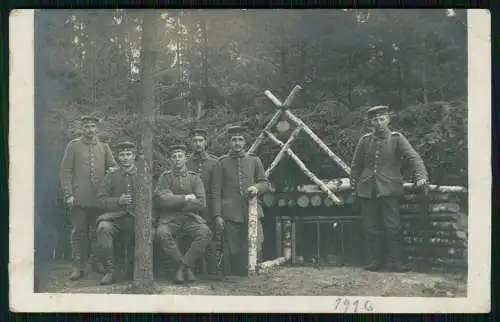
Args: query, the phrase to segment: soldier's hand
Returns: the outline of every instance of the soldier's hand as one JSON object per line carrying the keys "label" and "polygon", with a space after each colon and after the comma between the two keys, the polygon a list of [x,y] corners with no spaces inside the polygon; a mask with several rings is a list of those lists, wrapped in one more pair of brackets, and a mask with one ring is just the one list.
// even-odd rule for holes
{"label": "soldier's hand", "polygon": [[195,200],[198,198],[193,194],[189,194],[191,195],[186,195],[185,198],[185,200],[189,201],[190,200]]}
{"label": "soldier's hand", "polygon": [[120,198],[118,202],[121,205],[127,205],[131,203],[132,202],[132,198],[131,195],[127,194],[123,194]]}
{"label": "soldier's hand", "polygon": [[258,193],[258,188],[254,186],[250,186],[247,190],[248,196],[251,197],[256,196]]}
{"label": "soldier's hand", "polygon": [[218,216],[217,218],[216,216],[215,222],[216,230],[222,231],[224,228],[224,219],[222,217]]}
{"label": "soldier's hand", "polygon": [[419,179],[421,180],[417,180],[416,185],[417,188],[421,188],[425,186],[427,183],[428,182],[424,179]]}
{"label": "soldier's hand", "polygon": [[73,207],[75,203],[75,198],[72,196],[71,196],[66,199],[66,203],[69,207]]}

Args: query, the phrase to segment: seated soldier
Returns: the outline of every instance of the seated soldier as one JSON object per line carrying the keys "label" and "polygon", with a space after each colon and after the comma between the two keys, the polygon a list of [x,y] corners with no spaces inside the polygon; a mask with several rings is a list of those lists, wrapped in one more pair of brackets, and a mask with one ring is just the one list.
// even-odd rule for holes
{"label": "seated soldier", "polygon": [[104,178],[97,197],[101,207],[107,212],[97,217],[97,241],[99,249],[99,254],[103,261],[106,272],[103,278],[101,279],[100,284],[111,284],[114,280],[115,260],[113,246],[116,241],[125,247],[127,247],[131,241],[134,230],[135,200],[134,200],[137,178],[137,171],[135,163],[136,151],[135,143],[127,142],[122,142],[118,144],[118,159],[120,167],[108,173]]}
{"label": "seated soldier", "polygon": [[[171,160],[173,164],[173,171],[166,171],[161,174],[154,192],[154,203],[157,215],[157,224],[156,235],[163,251],[173,259],[177,266],[174,278],[174,283],[192,282],[196,279],[192,269],[199,258],[204,252],[212,237],[212,233],[205,220],[200,215],[206,207],[205,192],[201,178],[194,172],[188,171],[186,165],[186,147],[182,145],[177,145],[170,148]],[[191,245],[183,255],[179,249],[178,242],[185,234],[192,239]]]}

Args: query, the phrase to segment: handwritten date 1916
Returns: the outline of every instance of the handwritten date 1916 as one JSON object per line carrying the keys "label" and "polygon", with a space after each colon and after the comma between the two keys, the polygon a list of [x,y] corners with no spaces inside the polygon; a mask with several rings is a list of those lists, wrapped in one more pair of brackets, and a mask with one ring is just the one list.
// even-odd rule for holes
{"label": "handwritten date 1916", "polygon": [[374,308],[370,300],[362,300],[356,299],[356,300],[348,298],[336,298],[334,306],[334,310],[337,312],[349,313],[353,313],[372,312]]}

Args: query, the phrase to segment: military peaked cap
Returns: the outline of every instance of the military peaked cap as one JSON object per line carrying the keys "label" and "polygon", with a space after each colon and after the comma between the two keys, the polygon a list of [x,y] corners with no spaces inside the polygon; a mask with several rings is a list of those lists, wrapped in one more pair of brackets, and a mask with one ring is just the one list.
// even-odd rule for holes
{"label": "military peaked cap", "polygon": [[87,123],[89,122],[100,123],[101,121],[102,120],[98,117],[97,116],[85,115],[80,118],[80,121],[83,123]]}
{"label": "military peaked cap", "polygon": [[206,137],[207,133],[207,131],[203,129],[199,128],[194,128],[196,129],[192,129],[191,133],[191,137],[197,136],[201,136]]}
{"label": "military peaked cap", "polygon": [[380,115],[388,115],[389,113],[389,107],[387,106],[375,106],[371,108],[366,111],[368,117],[374,117]]}
{"label": "military peaked cap", "polygon": [[172,153],[176,151],[180,151],[187,152],[187,147],[185,145],[181,144],[176,144],[178,145],[171,145],[169,149],[170,153]]}
{"label": "military peaked cap", "polygon": [[130,150],[136,150],[136,146],[133,142],[127,141],[122,141],[117,144],[117,148],[119,151]]}
{"label": "military peaked cap", "polygon": [[228,135],[244,135],[246,130],[246,128],[239,126],[231,126],[233,127],[229,127],[227,131]]}

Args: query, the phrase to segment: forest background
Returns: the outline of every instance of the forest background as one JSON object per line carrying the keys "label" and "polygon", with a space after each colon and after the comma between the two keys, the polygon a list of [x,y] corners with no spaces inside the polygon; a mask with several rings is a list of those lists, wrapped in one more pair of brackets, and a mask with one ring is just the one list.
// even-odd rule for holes
{"label": "forest background", "polygon": [[[156,175],[168,167],[167,147],[174,142],[187,142],[187,134],[192,127],[200,126],[208,129],[209,151],[219,156],[226,152],[225,130],[232,125],[246,125],[250,142],[255,139],[274,113],[275,107],[263,93],[267,88],[282,100],[297,83],[304,88],[291,108],[339,157],[349,164],[359,137],[368,131],[363,113],[370,105],[389,105],[394,113],[392,129],[403,133],[422,156],[428,169],[432,183],[467,186],[467,27],[465,10],[428,9],[396,10],[345,10],[172,10],[153,13],[162,16],[157,21],[152,50],[154,54],[154,171]],[[53,214],[59,193],[58,168],[66,143],[78,135],[78,118],[84,114],[96,114],[104,119],[99,136],[113,147],[117,140],[127,137],[133,139],[139,138],[141,127],[138,121],[143,95],[138,85],[141,66],[141,13],[128,10],[41,10],[35,21],[36,53],[36,180],[38,189],[36,197],[40,211]],[[299,135],[291,148],[317,176],[324,179],[345,176],[308,137]],[[270,178],[278,184],[291,185],[309,183],[309,179],[289,160],[284,160]],[[267,167],[280,148],[268,141],[257,152]],[[286,141],[287,132],[279,137]]]}

